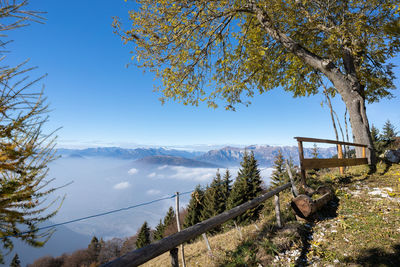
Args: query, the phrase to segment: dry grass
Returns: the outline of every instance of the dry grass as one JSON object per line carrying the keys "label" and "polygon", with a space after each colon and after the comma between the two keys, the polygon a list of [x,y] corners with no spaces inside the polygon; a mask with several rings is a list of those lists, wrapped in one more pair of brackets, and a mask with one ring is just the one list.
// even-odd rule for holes
{"label": "dry grass", "polygon": [[[296,238],[298,241],[300,237],[297,233],[297,225],[289,225],[283,229],[276,229],[275,216],[272,203],[272,198],[265,203],[262,218],[253,224],[241,227],[240,230],[242,234],[239,233],[238,229],[229,227],[227,231],[213,236],[208,236],[209,242],[212,249],[211,254],[207,249],[205,242],[201,236],[194,242],[190,244],[185,244],[185,258],[187,266],[238,266],[243,264],[254,265],[251,263],[261,263],[267,261],[271,261],[277,250],[288,249]],[[289,204],[290,196],[288,191],[281,194],[281,207],[284,220],[293,220],[294,216],[290,213]],[[142,266],[170,266],[170,261],[169,252],[164,254],[146,263]],[[272,239],[278,244],[276,245],[269,240]],[[179,250],[179,261],[181,261]]]}

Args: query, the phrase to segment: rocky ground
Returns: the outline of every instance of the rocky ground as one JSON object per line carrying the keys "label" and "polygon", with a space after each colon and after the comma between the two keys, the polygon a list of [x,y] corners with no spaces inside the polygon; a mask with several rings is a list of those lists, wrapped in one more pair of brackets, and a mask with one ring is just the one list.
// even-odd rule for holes
{"label": "rocky ground", "polygon": [[275,256],[273,265],[292,266],[400,266],[400,164],[389,166],[381,164],[377,173],[369,176],[365,170],[355,168],[347,173],[346,177],[340,177],[332,179],[337,186],[336,193],[337,199],[329,203],[328,207],[318,214],[314,221],[304,223],[299,229],[302,234],[302,244],[284,252],[279,253]]}

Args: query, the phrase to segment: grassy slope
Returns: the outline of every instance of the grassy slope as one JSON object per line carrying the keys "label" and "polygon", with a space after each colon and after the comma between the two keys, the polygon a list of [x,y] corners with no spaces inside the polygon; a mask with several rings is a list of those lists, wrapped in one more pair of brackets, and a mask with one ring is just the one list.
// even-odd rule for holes
{"label": "grassy slope", "polygon": [[[345,177],[340,177],[334,172],[328,172],[315,177],[315,187],[320,183],[329,184],[335,188],[337,200],[331,202],[325,210],[319,213],[313,222],[297,222],[294,218],[289,203],[291,197],[289,193],[281,194],[281,206],[286,224],[283,229],[276,229],[272,207],[272,200],[267,201],[262,220],[242,228],[242,239],[237,229],[228,230],[224,233],[208,237],[213,250],[211,255],[207,250],[203,239],[185,246],[185,255],[187,266],[261,266],[292,266],[299,265],[326,266],[330,264],[334,266],[400,266],[400,165],[394,165],[390,167],[380,165],[376,174],[369,176],[363,167],[356,167],[349,170]],[[167,253],[149,262],[144,266],[166,266],[170,265]]]}

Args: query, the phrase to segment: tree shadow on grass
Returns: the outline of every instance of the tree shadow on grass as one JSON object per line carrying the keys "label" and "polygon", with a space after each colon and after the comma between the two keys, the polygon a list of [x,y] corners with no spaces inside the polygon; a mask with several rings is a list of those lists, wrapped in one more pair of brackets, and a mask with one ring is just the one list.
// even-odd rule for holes
{"label": "tree shadow on grass", "polygon": [[301,239],[302,243],[302,247],[301,249],[300,256],[296,259],[295,266],[306,266],[308,265],[307,260],[307,255],[310,249],[311,245],[310,240],[311,242],[314,231],[313,228],[315,227],[314,223],[308,223],[303,226],[300,230]]}
{"label": "tree shadow on grass", "polygon": [[349,257],[345,259],[345,263],[361,264],[360,265],[369,267],[370,266],[381,266],[396,267],[400,266],[400,243],[394,245],[393,248],[394,252],[387,252],[380,248],[374,248],[361,251],[358,256],[354,257]]}
{"label": "tree shadow on grass", "polygon": [[393,164],[389,161],[384,159],[381,161],[383,161],[385,165],[385,169],[379,174],[383,175],[387,173],[392,165]]}

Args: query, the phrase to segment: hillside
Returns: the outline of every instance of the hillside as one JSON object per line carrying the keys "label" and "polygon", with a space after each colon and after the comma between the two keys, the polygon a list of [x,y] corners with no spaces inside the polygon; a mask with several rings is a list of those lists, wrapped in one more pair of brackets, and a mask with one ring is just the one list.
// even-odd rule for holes
{"label": "hillside", "polygon": [[[400,165],[387,166],[381,163],[376,174],[368,175],[364,167],[352,167],[343,178],[334,171],[320,174],[313,184],[328,183],[335,188],[337,200],[331,201],[324,211],[318,213],[314,221],[308,222],[300,222],[296,221],[288,204],[291,197],[288,193],[282,195],[283,200],[281,206],[285,220],[285,226],[281,229],[276,229],[270,200],[264,212],[264,218],[254,224],[242,228],[243,239],[235,228],[222,234],[209,237],[212,253],[208,252],[202,239],[194,243],[185,246],[186,261],[188,266],[302,266],[306,265],[319,266],[326,266],[331,263],[335,266],[400,266]],[[163,254],[143,266],[168,266],[170,258],[168,254]]]}

